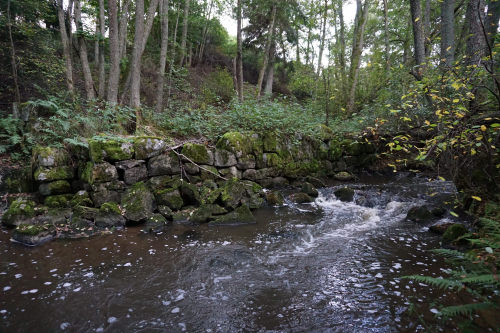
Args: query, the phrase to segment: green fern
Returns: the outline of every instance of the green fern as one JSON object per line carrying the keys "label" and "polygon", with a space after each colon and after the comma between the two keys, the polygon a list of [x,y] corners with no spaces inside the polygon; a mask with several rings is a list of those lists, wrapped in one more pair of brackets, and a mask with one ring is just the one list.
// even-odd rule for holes
{"label": "green fern", "polygon": [[498,276],[490,273],[491,274],[474,275],[463,278],[461,280],[462,283],[475,284],[490,284],[494,285],[494,284],[498,285],[500,284],[500,280]]}
{"label": "green fern", "polygon": [[440,289],[446,290],[447,289],[457,289],[457,290],[463,287],[463,285],[460,281],[451,280],[443,278],[436,278],[427,276],[411,275],[409,276],[403,276],[402,279],[408,279],[420,282],[434,286]]}
{"label": "green fern", "polygon": [[443,307],[437,315],[440,316],[440,315],[446,318],[461,316],[469,316],[473,313],[478,312],[476,311],[483,310],[493,308],[499,308],[492,303],[488,302],[482,303],[473,303],[454,306]]}

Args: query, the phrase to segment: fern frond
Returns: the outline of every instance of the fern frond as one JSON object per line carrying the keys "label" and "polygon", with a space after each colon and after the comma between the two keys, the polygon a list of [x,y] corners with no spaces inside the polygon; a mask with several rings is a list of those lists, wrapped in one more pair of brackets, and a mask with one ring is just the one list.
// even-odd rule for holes
{"label": "fern frond", "polygon": [[482,284],[500,284],[500,280],[498,276],[493,274],[483,274],[481,275],[470,276],[459,280],[463,283]]}
{"label": "fern frond", "polygon": [[442,315],[444,317],[454,317],[460,315],[466,316],[471,314],[480,310],[497,307],[492,303],[484,302],[486,303],[472,303],[461,305],[454,306],[450,306],[442,308],[438,315]]}
{"label": "fern frond", "polygon": [[462,283],[456,280],[452,280],[441,278],[436,278],[427,276],[411,275],[409,276],[403,276],[402,279],[408,279],[420,282],[434,286],[440,289],[454,289],[452,288],[458,289],[462,287],[463,285]]}

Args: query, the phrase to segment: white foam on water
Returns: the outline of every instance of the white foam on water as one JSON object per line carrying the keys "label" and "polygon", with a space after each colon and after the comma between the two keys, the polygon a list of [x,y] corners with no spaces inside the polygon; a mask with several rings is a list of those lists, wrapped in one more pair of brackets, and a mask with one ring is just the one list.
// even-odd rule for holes
{"label": "white foam on water", "polygon": [[224,280],[228,280],[232,279],[232,276],[230,275],[226,275],[228,276],[224,276],[216,277],[214,278],[214,282],[215,284],[219,283],[219,282]]}

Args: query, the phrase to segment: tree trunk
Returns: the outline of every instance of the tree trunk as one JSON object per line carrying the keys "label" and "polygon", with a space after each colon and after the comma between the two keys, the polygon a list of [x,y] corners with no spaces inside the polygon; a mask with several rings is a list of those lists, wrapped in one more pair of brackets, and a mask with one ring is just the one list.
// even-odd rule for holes
{"label": "tree trunk", "polygon": [[421,80],[424,71],[425,55],[424,34],[422,20],[422,14],[420,0],[410,0],[410,6],[412,25],[413,29],[414,45],[414,54],[416,69],[416,71],[413,71],[413,75],[419,80]]}
{"label": "tree trunk", "polygon": [[274,43],[273,44],[270,50],[269,59],[269,63],[267,71],[266,83],[264,91],[265,95],[271,95],[273,90],[274,73],[274,69],[275,49],[276,47]]}
{"label": "tree trunk", "polygon": [[430,54],[432,47],[430,38],[431,30],[431,0],[426,0],[425,3],[424,16],[423,14],[424,20],[424,38],[425,56],[426,60],[430,55]]}
{"label": "tree trunk", "polygon": [[172,48],[171,62],[169,66],[168,84],[167,103],[167,107],[169,107],[168,103],[169,104],[171,92],[173,68],[175,61],[176,54],[177,38],[178,26],[180,15],[179,6],[176,7],[177,14],[174,32],[173,31],[172,45],[171,50]]}
{"label": "tree trunk", "polygon": [[441,61],[444,64],[448,67],[452,67],[454,60],[454,40],[455,36],[454,27],[454,12],[455,0],[444,0],[441,4],[441,49],[440,53]]}
{"label": "tree trunk", "polygon": [[100,28],[99,49],[99,86],[98,95],[101,100],[105,98],[106,85],[105,80],[105,62],[104,45],[104,41],[103,41],[106,29],[105,24],[105,13],[104,0],[99,0],[99,17],[100,25],[99,23]]}
{"label": "tree trunk", "polygon": [[484,22],[484,14],[485,4],[484,0],[470,0],[466,12],[466,17],[469,24],[469,29],[468,38],[466,42],[466,51],[467,61],[469,65],[475,65],[479,66],[481,62],[481,58],[484,56],[484,52],[486,48],[486,42],[483,29],[482,22]]}
{"label": "tree trunk", "polygon": [[108,83],[107,98],[108,102],[112,104],[116,104],[118,97],[118,90],[120,71],[120,53],[119,38],[118,15],[117,0],[108,0],[109,24],[109,32],[110,54],[110,66]]}
{"label": "tree trunk", "polygon": [[97,67],[98,67],[99,55],[99,39],[100,29],[99,24],[100,26],[99,17],[96,18],[95,32],[94,51],[94,62],[96,66]]}
{"label": "tree trunk", "polygon": [[73,35],[71,27],[71,25],[73,21],[73,10],[74,0],[69,0],[68,11],[68,21],[70,28],[69,30],[68,28],[68,41],[69,49],[72,50],[73,48]]}
{"label": "tree trunk", "polygon": [[340,31],[340,41],[339,39],[340,47],[340,53],[339,57],[341,77],[341,89],[345,97],[346,92],[347,82],[346,66],[345,55],[346,44],[345,37],[345,29],[343,13],[343,9],[342,7],[343,1],[339,1],[339,8],[338,8]]}
{"label": "tree trunk", "polygon": [[311,38],[312,30],[310,25],[309,24],[307,38],[306,55],[305,54],[306,60],[306,65],[309,65],[310,63],[310,52]]}
{"label": "tree trunk", "polygon": [[186,52],[186,45],[188,26],[188,22],[189,10],[190,0],[185,0],[183,23],[183,27],[181,40],[180,55],[179,66],[183,66],[185,58]]}
{"label": "tree trunk", "polygon": [[271,21],[268,33],[268,37],[266,43],[264,54],[263,64],[261,69],[259,75],[257,86],[257,91],[256,95],[258,100],[260,98],[262,87],[264,77],[267,67],[269,58],[269,54],[272,43],[274,31],[274,27],[276,18],[276,5],[277,4],[273,3],[271,18]]}
{"label": "tree trunk", "polygon": [[74,90],[72,74],[73,70],[72,69],[71,48],[70,50],[68,36],[66,30],[66,23],[64,11],[63,6],[63,0],[57,0],[58,18],[62,43],[66,69],[66,82],[68,90],[73,97],[74,95]]}
{"label": "tree trunk", "polygon": [[357,40],[353,50],[351,61],[350,76],[350,87],[349,98],[347,106],[347,110],[349,115],[354,112],[355,100],[355,95],[359,73],[359,72],[364,41],[364,32],[366,24],[368,13],[369,2],[367,0],[362,10],[358,12],[360,16],[358,19],[358,26],[356,30],[356,34],[353,39]]}
{"label": "tree trunk", "polygon": [[7,5],[7,22],[9,38],[10,45],[11,65],[13,79],[14,83],[15,99],[15,104],[16,102],[18,106],[20,102],[20,93],[18,81],[17,66],[16,55],[15,48],[12,35],[12,24],[10,14],[10,0],[8,0]]}
{"label": "tree trunk", "polygon": [[487,37],[487,41],[488,53],[490,53],[493,48],[494,40],[498,29],[500,17],[500,0],[487,0],[488,9],[487,16],[486,15],[484,26]]}
{"label": "tree trunk", "polygon": [[121,14],[120,12],[119,29],[118,37],[119,43],[119,58],[121,59],[125,57],[126,56],[127,36],[127,24],[128,8],[130,1],[131,0],[125,0],[123,3],[122,8],[120,8]]}
{"label": "tree trunk", "polygon": [[[140,91],[141,69],[141,53],[142,45],[144,37],[144,0],[136,0],[135,27],[135,31],[134,40],[131,63],[130,74],[131,80],[130,87],[130,98],[129,105],[133,108],[139,109],[140,105]],[[137,116],[136,122],[140,121],[139,117],[140,113],[136,112]]]}
{"label": "tree trunk", "polygon": [[160,113],[163,109],[164,78],[166,63],[168,47],[168,18],[169,4],[169,0],[161,0],[160,4],[161,22],[161,37],[160,58],[157,89],[156,107],[156,111]]}
{"label": "tree trunk", "polygon": [[387,0],[383,0],[384,10],[384,35],[385,49],[385,53],[386,71],[389,72],[391,67],[390,58],[390,48],[389,39],[388,18],[388,5]]}
{"label": "tree trunk", "polygon": [[239,103],[243,102],[243,72],[242,49],[242,9],[241,0],[237,0],[237,49],[236,64],[237,88]]}
{"label": "tree trunk", "polygon": [[75,3],[75,24],[79,33],[78,38],[80,58],[84,79],[87,100],[91,100],[95,99],[94,82],[93,82],[91,70],[88,61],[87,49],[85,39],[83,33],[83,27],[81,17],[81,2],[78,0]]}
{"label": "tree trunk", "polygon": [[320,39],[319,54],[318,60],[317,75],[319,75],[320,74],[321,66],[322,59],[325,42],[326,30],[326,26],[328,11],[328,0],[325,0],[324,3],[323,17],[322,32],[321,41]]}
{"label": "tree trunk", "polygon": [[203,59],[207,36],[208,34],[211,15],[211,14],[214,2],[212,1],[210,4],[206,18],[205,17],[206,21],[202,34],[202,40],[200,44],[200,48],[197,61],[199,63],[201,63]]}

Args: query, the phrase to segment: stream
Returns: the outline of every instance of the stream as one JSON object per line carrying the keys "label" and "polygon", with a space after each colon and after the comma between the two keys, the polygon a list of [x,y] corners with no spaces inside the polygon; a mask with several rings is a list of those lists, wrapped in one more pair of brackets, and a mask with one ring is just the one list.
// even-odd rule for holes
{"label": "stream", "polygon": [[[356,191],[354,202],[345,203],[336,199],[333,192],[339,185],[322,188],[315,203],[263,208],[254,212],[258,222],[254,225],[234,227],[219,227],[174,225],[161,235],[144,235],[139,232],[140,228],[130,228],[108,235],[73,241],[54,241],[38,247],[30,248],[11,242],[9,231],[0,228],[0,332],[7,332],[265,332],[362,332],[425,331],[419,318],[433,318],[432,304],[439,298],[448,296],[424,284],[400,279],[403,275],[418,274],[444,276],[446,264],[427,250],[439,247],[439,236],[429,232],[427,226],[404,220],[410,207],[417,205],[439,206],[454,199],[455,189],[452,183],[420,177],[396,177],[389,179],[366,179],[351,185]],[[417,314],[408,313],[408,308],[417,308]]]}

